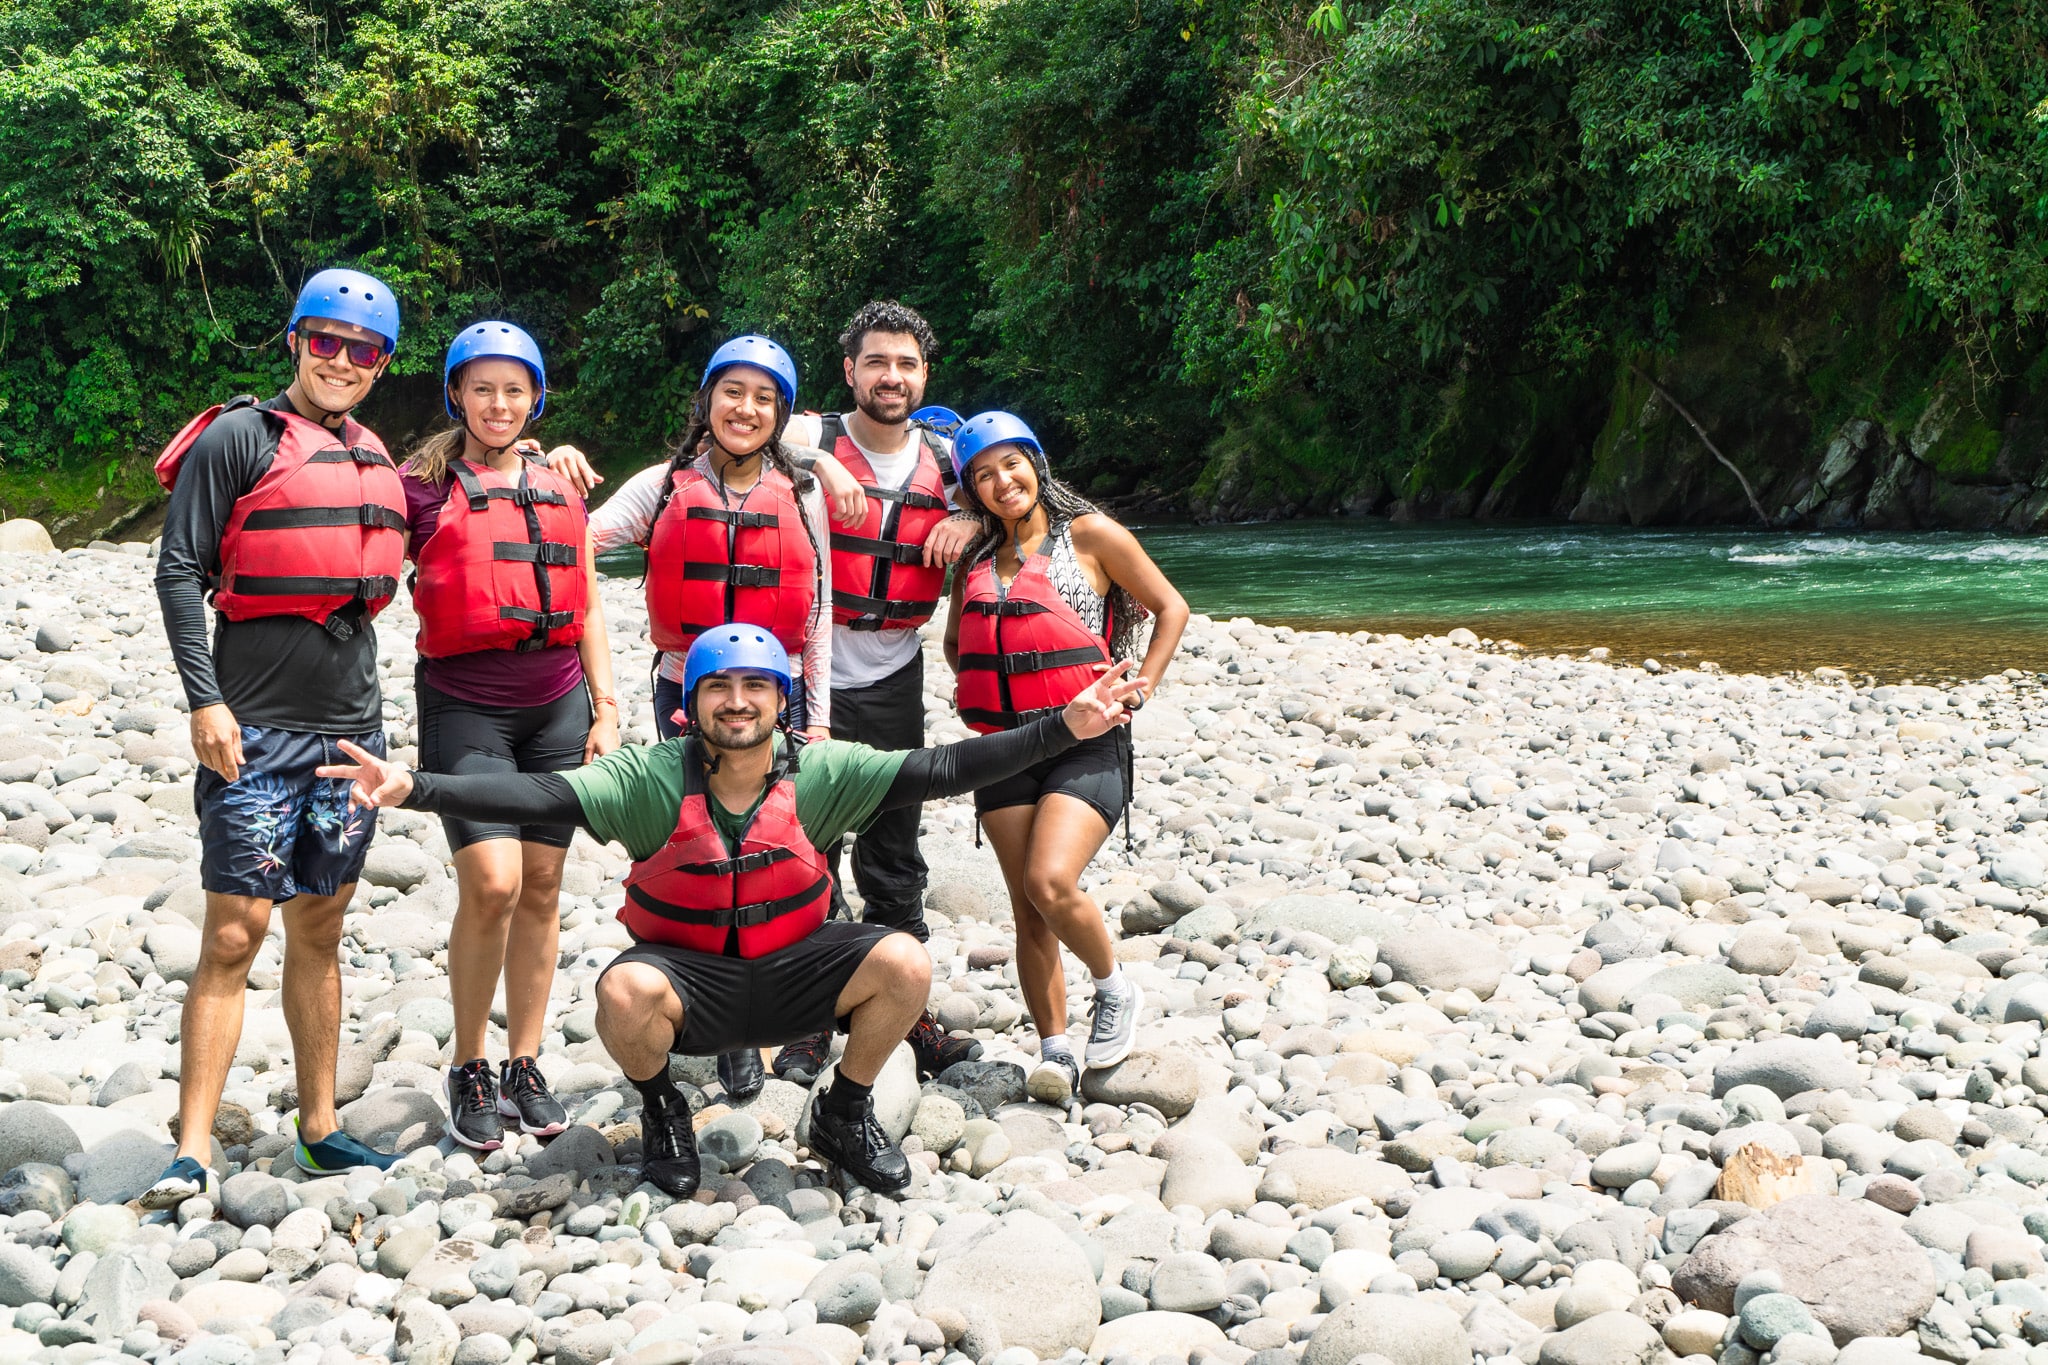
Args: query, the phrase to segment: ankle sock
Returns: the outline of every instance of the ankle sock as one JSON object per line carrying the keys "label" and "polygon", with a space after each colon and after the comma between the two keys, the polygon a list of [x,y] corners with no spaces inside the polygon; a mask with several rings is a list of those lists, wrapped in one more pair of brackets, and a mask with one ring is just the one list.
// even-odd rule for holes
{"label": "ankle sock", "polygon": [[1122,993],[1126,988],[1126,983],[1119,964],[1113,965],[1111,973],[1105,977],[1090,977],[1097,992]]}
{"label": "ankle sock", "polygon": [[1040,1047],[1041,1060],[1049,1062],[1059,1059],[1071,1060],[1074,1056],[1070,1040],[1066,1034],[1061,1033],[1041,1038]]}
{"label": "ankle sock", "polygon": [[658,1110],[670,1110],[680,1107],[687,1108],[687,1102],[674,1085],[665,1067],[653,1077],[646,1080],[634,1080],[628,1077],[642,1098],[644,1108],[650,1112]]}
{"label": "ankle sock", "polygon": [[872,1085],[855,1082],[843,1073],[838,1073],[835,1077],[832,1085],[824,1097],[826,1105],[832,1112],[841,1116],[850,1115],[862,1102],[871,1099]]}

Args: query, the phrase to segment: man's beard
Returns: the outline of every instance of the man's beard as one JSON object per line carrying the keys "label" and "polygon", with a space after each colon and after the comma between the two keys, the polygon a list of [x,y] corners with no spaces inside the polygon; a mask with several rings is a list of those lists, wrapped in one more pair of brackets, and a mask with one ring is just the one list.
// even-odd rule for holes
{"label": "man's beard", "polygon": [[872,388],[864,395],[856,393],[856,406],[867,418],[881,425],[892,425],[904,421],[918,405],[923,396],[921,389],[905,388],[900,395],[879,393],[877,389]]}
{"label": "man's beard", "polygon": [[774,732],[775,726],[773,719],[764,720],[750,717],[745,723],[747,729],[735,730],[741,722],[727,720],[714,716],[712,726],[707,728],[707,737],[716,748],[734,752],[745,751],[767,742]]}

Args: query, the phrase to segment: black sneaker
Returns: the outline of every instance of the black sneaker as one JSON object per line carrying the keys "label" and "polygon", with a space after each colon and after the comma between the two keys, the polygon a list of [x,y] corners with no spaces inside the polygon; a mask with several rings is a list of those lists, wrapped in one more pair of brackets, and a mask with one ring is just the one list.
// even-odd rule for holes
{"label": "black sneaker", "polygon": [[830,1048],[830,1033],[821,1032],[785,1045],[774,1058],[772,1069],[777,1076],[796,1084],[810,1085],[825,1067]]}
{"label": "black sneaker", "polygon": [[977,1060],[982,1054],[982,1045],[974,1039],[951,1035],[941,1028],[934,1014],[927,1008],[905,1037],[915,1056],[920,1080],[930,1080],[950,1066],[963,1061]]}
{"label": "black sneaker", "polygon": [[889,1194],[900,1190],[910,1183],[909,1164],[899,1145],[890,1140],[875,1116],[871,1097],[856,1103],[851,1114],[842,1116],[826,1102],[827,1096],[821,1093],[813,1100],[809,1144],[813,1151],[839,1168],[846,1176],[878,1193]]}
{"label": "black sneaker", "polygon": [[687,1199],[697,1191],[701,1176],[701,1166],[688,1104],[679,1102],[670,1107],[644,1108],[641,1119],[644,1160],[643,1173],[645,1179],[677,1200]]}
{"label": "black sneaker", "polygon": [[498,1110],[497,1087],[488,1061],[480,1058],[459,1066],[451,1066],[445,1074],[444,1087],[449,1114],[445,1127],[448,1134],[461,1144],[476,1150],[495,1150],[503,1144],[503,1123]]}
{"label": "black sneaker", "polygon": [[717,1073],[729,1100],[742,1104],[758,1095],[764,1085],[765,1077],[758,1049],[746,1048],[720,1054],[717,1059]]}
{"label": "black sneaker", "polygon": [[565,1107],[551,1094],[533,1056],[508,1059],[501,1067],[496,1111],[504,1118],[516,1120],[523,1134],[545,1137],[559,1134],[568,1126]]}

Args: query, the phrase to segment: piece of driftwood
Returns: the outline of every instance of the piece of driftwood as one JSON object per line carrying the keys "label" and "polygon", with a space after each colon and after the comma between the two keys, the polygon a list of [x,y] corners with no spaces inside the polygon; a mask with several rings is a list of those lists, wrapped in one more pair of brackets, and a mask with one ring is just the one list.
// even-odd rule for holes
{"label": "piece of driftwood", "polygon": [[1798,1194],[1825,1192],[1814,1164],[1801,1156],[1783,1156],[1760,1143],[1751,1143],[1739,1149],[1725,1164],[1714,1192],[1715,1198],[1740,1203],[1761,1211]]}

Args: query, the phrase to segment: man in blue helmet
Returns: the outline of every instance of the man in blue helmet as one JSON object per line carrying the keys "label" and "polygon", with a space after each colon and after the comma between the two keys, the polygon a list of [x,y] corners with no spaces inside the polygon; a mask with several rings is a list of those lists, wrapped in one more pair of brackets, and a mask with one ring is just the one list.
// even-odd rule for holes
{"label": "man in blue helmet", "polygon": [[403,561],[405,498],[393,461],[375,434],[348,418],[387,367],[399,336],[399,304],[385,284],[361,272],[331,268],[315,274],[300,292],[285,334],[295,373],[289,387],[266,402],[240,397],[195,419],[157,462],[170,499],[155,578],[166,630],[189,705],[207,910],[200,961],[182,1006],[179,1150],[143,1203],[165,1209],[212,1190],[211,1129],[240,1034],[247,974],[280,901],[286,926],[281,998],[292,1040],[299,1099],[295,1160],[310,1172],[392,1163],[339,1130],[334,1098],[341,1006],[338,950],[342,921],[373,833],[374,811],[348,811],[344,786],[315,777],[341,740],[380,754],[384,743],[373,617],[392,596]]}
{"label": "man in blue helmet", "polygon": [[641,1097],[647,1179],[679,1199],[697,1190],[699,1167],[688,1104],[669,1078],[668,1056],[768,1046],[836,1026],[849,1037],[834,1082],[814,1096],[806,1144],[861,1186],[893,1194],[912,1180],[908,1159],[875,1117],[870,1087],[929,996],[930,959],[921,942],[903,929],[827,918],[831,876],[821,850],[886,810],[910,808],[999,780],[1126,722],[1124,702],[1144,685],[1118,664],[1065,708],[1019,729],[941,747],[885,751],[834,739],[804,743],[786,727],[791,662],[782,647],[762,628],[727,624],[701,634],[685,660],[685,732],[651,747],[624,747],[574,772],[473,776],[412,773],[350,744],[351,763],[323,767],[322,774],[353,781],[353,800],[519,824],[572,822],[624,845],[635,860],[620,917],[636,940],[599,977],[598,1033]]}

